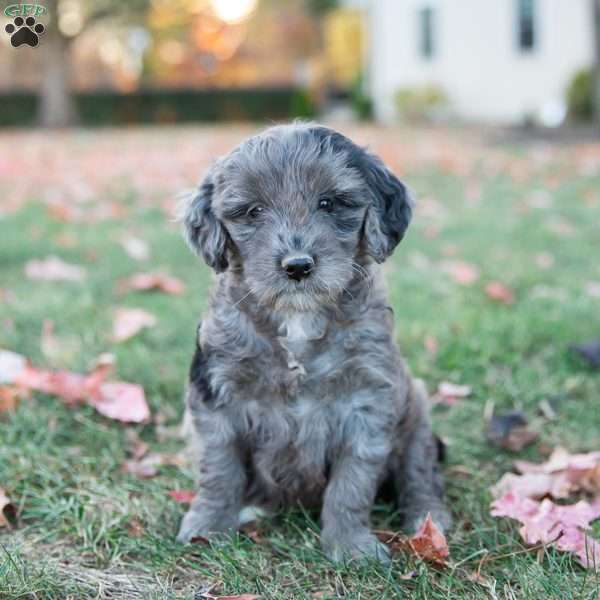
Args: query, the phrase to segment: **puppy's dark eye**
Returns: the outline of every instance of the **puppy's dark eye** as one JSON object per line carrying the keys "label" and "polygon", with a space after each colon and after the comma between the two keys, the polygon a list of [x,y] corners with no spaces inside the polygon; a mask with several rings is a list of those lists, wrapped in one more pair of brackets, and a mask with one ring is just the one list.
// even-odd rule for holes
{"label": "puppy's dark eye", "polygon": [[255,219],[259,217],[264,211],[264,207],[260,206],[252,206],[247,212],[248,217],[252,218],[250,219]]}
{"label": "puppy's dark eye", "polygon": [[319,200],[319,209],[324,210],[330,213],[333,209],[334,204],[332,199],[328,197],[324,197]]}

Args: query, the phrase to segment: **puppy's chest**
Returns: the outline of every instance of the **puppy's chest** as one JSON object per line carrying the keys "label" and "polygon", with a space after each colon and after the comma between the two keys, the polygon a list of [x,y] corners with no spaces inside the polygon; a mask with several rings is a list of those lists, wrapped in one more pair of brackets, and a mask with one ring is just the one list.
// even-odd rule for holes
{"label": "puppy's chest", "polygon": [[293,409],[305,412],[311,400],[322,402],[332,395],[335,389],[338,393],[346,387],[353,357],[347,350],[342,341],[331,335],[312,337],[292,336],[277,336],[271,343],[271,351],[249,361],[242,377],[239,381],[238,391],[254,399],[270,404],[283,402],[291,407],[303,406],[303,409]]}

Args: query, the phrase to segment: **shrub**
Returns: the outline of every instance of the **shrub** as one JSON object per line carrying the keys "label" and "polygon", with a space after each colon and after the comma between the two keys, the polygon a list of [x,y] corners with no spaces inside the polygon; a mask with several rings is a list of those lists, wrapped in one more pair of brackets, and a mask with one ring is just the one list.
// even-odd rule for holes
{"label": "shrub", "polygon": [[363,121],[370,120],[373,115],[373,104],[371,98],[364,92],[364,79],[362,74],[359,74],[353,83],[350,93],[351,102],[354,113],[358,119]]}
{"label": "shrub", "polygon": [[580,121],[592,120],[593,112],[593,79],[591,69],[582,69],[575,74],[568,87],[567,94],[567,98],[569,115],[573,120]]}
{"label": "shrub", "polygon": [[[145,123],[174,123],[178,122],[239,120],[256,121],[286,120],[293,117],[310,117],[315,115],[315,108],[308,94],[303,90],[295,88],[255,88],[247,89],[164,90],[142,89],[126,94],[111,90],[76,93],[75,98],[79,119],[82,124],[94,126]],[[0,95],[0,126],[13,126],[34,125],[36,117],[38,101],[34,93],[9,93]]]}
{"label": "shrub", "polygon": [[427,121],[432,119],[444,109],[448,104],[448,100],[443,90],[437,86],[431,85],[426,86],[406,88],[398,90],[395,95],[395,99],[396,107],[401,117],[409,121]]}

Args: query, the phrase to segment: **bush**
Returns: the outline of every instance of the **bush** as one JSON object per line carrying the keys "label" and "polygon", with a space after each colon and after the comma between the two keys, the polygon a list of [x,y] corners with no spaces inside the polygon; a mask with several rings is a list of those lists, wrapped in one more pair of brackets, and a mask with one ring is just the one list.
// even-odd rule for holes
{"label": "bush", "polygon": [[362,74],[359,74],[353,83],[350,94],[352,106],[354,113],[358,119],[364,121],[372,119],[373,115],[373,104],[371,98],[364,92],[364,79]]}
{"label": "bush", "polygon": [[[285,120],[295,117],[306,117],[315,115],[315,108],[308,94],[303,90],[292,88],[257,88],[253,89],[164,90],[143,89],[127,94],[111,90],[77,93],[75,99],[80,123],[93,126],[145,123],[171,123],[197,121],[220,121],[233,120],[244,121]],[[19,126],[35,124],[38,100],[34,93],[12,93],[0,95],[0,126]]]}
{"label": "bush", "polygon": [[591,120],[593,113],[593,79],[591,69],[582,69],[575,74],[569,85],[567,92],[567,98],[569,115],[573,120],[580,121],[584,121]]}
{"label": "bush", "polygon": [[449,104],[446,95],[442,89],[436,86],[431,85],[419,87],[404,88],[397,91],[395,97],[396,107],[401,117],[409,121],[427,121],[433,119],[438,114]]}

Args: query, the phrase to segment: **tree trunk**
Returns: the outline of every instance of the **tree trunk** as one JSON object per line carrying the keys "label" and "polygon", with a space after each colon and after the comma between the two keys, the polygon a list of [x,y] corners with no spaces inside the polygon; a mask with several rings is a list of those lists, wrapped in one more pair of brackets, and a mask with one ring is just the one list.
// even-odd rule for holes
{"label": "tree trunk", "polygon": [[40,125],[47,127],[63,127],[73,124],[76,119],[76,114],[74,102],[72,95],[70,79],[70,41],[63,36],[58,27],[57,8],[57,0],[53,0],[45,3],[49,10],[50,21],[47,32],[39,49],[42,54],[42,75],[38,107],[38,114]]}
{"label": "tree trunk", "polygon": [[594,116],[596,127],[600,131],[600,0],[593,0],[593,6],[594,40],[594,62],[592,83],[593,87],[592,91],[593,97]]}

